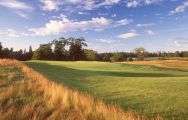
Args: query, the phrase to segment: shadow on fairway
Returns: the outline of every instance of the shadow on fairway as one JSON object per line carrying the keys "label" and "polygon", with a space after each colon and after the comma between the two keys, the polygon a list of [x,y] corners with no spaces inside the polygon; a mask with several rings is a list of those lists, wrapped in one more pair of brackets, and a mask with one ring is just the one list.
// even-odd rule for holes
{"label": "shadow on fairway", "polygon": [[106,71],[88,70],[84,70],[69,68],[62,66],[56,65],[52,65],[44,63],[25,63],[36,70],[41,73],[42,73],[48,77],[53,76],[61,76],[63,75],[66,80],[66,77],[71,77],[76,79],[83,78],[91,76],[104,76],[121,77],[183,77],[183,75],[178,76],[173,74],[155,73],[150,73],[142,72],[144,73],[136,72],[130,72],[124,71],[126,72],[110,71]]}
{"label": "shadow on fairway", "polygon": [[[178,95],[182,95],[181,90],[185,90],[185,87],[182,87],[184,82],[181,82],[181,79],[185,81],[186,78],[180,78],[177,83],[173,78],[188,76],[186,73],[180,74],[178,69],[162,68],[155,67],[151,66],[129,65],[118,65],[123,67],[120,72],[115,69],[113,71],[105,68],[101,70],[97,68],[92,68],[96,70],[83,70],[84,68],[87,69],[87,68],[80,65],[82,69],[77,69],[65,67],[63,63],[58,65],[52,65],[47,63],[33,62],[24,62],[29,66],[35,70],[42,74],[51,80],[61,83],[75,90],[75,89],[88,94],[92,95],[96,98],[103,99],[106,103],[111,104],[115,104],[119,105],[125,109],[132,109],[139,113],[150,115],[156,115],[160,114],[165,116],[168,118],[172,116],[173,109],[174,106],[168,108],[169,102],[174,102],[167,100],[171,97],[167,96],[170,92],[172,98],[177,102],[183,98],[182,96],[175,98],[174,96]],[[186,118],[186,114],[182,112],[174,114],[175,118],[181,117],[182,118]],[[157,110],[151,107],[155,106],[155,103],[161,109]],[[133,81],[134,79],[138,80],[138,83]],[[153,79],[157,77],[161,79]],[[181,102],[183,106],[184,102]],[[178,110],[180,109],[175,107],[176,109]],[[179,110],[185,110],[183,108]],[[166,107],[168,110],[166,112]]]}

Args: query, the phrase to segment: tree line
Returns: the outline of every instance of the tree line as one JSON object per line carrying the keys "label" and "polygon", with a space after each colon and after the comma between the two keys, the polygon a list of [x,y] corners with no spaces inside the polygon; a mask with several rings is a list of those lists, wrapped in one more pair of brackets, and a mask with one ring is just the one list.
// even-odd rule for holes
{"label": "tree line", "polygon": [[13,48],[3,48],[2,44],[0,42],[0,58],[8,58],[15,59],[23,61],[34,59],[35,60],[48,60],[69,61],[85,60],[90,61],[113,61],[111,62],[124,61],[143,60],[147,57],[157,57],[160,59],[167,59],[170,57],[188,57],[188,51],[165,52],[160,52],[162,51],[156,52],[149,52],[147,51],[143,48],[136,48],[131,52],[116,52],[102,53],[98,53],[95,51],[90,49],[86,49],[87,46],[86,41],[83,37],[79,38],[73,38],[75,37],[66,38],[62,37],[45,44],[40,44],[39,48],[33,51],[31,46],[30,46],[28,51],[27,52],[25,48],[24,50],[21,49],[17,51],[14,51]]}

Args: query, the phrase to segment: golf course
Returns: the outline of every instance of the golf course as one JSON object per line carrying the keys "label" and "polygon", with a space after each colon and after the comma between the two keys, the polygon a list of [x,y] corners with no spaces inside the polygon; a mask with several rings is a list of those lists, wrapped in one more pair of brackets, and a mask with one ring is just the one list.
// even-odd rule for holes
{"label": "golf course", "polygon": [[[137,114],[144,115],[151,117],[160,115],[164,118],[173,119],[180,119],[182,120],[187,118],[188,110],[188,72],[188,68],[168,67],[161,67],[147,64],[145,65],[121,63],[98,62],[84,61],[71,62],[53,61],[49,61],[31,60],[24,63],[49,79],[55,81],[55,83],[62,84],[72,89],[77,90],[86,94],[93,96],[95,99],[102,100],[107,104],[111,104],[119,106],[125,110],[130,110],[136,112]],[[188,64],[188,62],[184,62],[185,66]]]}

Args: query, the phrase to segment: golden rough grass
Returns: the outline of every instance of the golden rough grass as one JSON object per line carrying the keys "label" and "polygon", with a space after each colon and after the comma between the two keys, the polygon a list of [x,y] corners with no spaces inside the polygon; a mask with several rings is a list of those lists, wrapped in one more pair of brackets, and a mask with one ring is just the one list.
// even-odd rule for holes
{"label": "golden rough grass", "polygon": [[154,60],[152,61],[140,61],[126,62],[122,62],[120,63],[131,64],[146,65],[153,65],[159,67],[174,68],[188,68],[188,61],[174,60]]}
{"label": "golden rough grass", "polygon": [[[43,119],[50,120],[142,120],[149,119],[144,116],[137,115],[131,111],[125,111],[118,107],[113,105],[107,105],[103,102],[99,100],[95,100],[90,96],[70,89],[61,84],[58,84],[54,82],[49,80],[37,72],[20,62],[15,60],[1,59],[0,62],[0,67],[5,67],[10,66],[21,69],[23,73],[23,77],[21,81],[21,85],[14,85],[3,88],[0,92],[1,99],[3,99],[4,103],[0,103],[0,119],[15,119],[22,120],[20,119],[33,120],[45,120]],[[22,105],[22,108],[16,106],[14,101]],[[162,119],[160,116],[156,118],[150,118],[154,120],[158,120]],[[14,78],[16,74],[11,74],[10,79]],[[25,100],[22,104],[21,100]]]}

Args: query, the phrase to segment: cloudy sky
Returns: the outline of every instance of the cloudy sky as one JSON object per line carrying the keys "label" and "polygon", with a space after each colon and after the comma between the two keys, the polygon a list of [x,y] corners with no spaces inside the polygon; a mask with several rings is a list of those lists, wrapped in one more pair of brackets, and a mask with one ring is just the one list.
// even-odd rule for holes
{"label": "cloudy sky", "polygon": [[158,51],[160,50],[165,51],[188,50],[188,0],[0,0],[0,41],[4,46],[9,48],[12,47],[16,50],[23,48],[28,48],[31,44],[35,50],[41,43],[46,43],[56,38],[63,37],[85,37],[89,48],[93,49],[99,52],[120,51],[130,51],[136,47],[143,47],[150,51]]}

